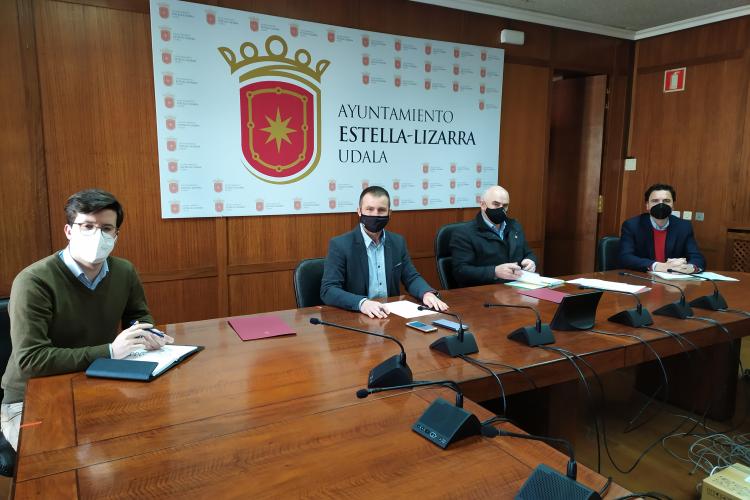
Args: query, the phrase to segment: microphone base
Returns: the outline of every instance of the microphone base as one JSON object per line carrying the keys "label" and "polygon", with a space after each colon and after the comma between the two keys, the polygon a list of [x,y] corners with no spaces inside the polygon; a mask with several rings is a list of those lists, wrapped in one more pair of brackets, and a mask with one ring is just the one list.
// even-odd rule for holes
{"label": "microphone base", "polygon": [[670,303],[657,309],[653,311],[653,314],[677,318],[680,319],[685,319],[689,316],[693,316],[693,312],[688,304],[677,301],[677,302]]}
{"label": "microphone base", "polygon": [[608,318],[608,321],[629,326],[631,327],[638,328],[651,325],[653,324],[653,320],[650,314],[646,308],[642,308],[640,315],[637,309],[633,309],[628,309],[620,312]]}
{"label": "microphone base", "polygon": [[401,362],[401,355],[394,355],[373,368],[369,373],[368,382],[368,388],[383,388],[411,384],[413,381],[412,371],[407,364]]}
{"label": "microphone base", "polygon": [[431,344],[430,348],[448,355],[452,357],[463,355],[473,354],[478,352],[478,348],[474,335],[468,332],[464,332],[463,341],[460,341],[458,335],[445,336],[438,339]]}
{"label": "microphone base", "polygon": [[514,498],[517,500],[536,500],[540,499],[551,500],[601,500],[600,495],[595,491],[579,483],[544,464],[540,464],[534,470]]}
{"label": "microphone base", "polygon": [[550,344],[555,342],[555,339],[551,330],[548,324],[541,324],[541,331],[536,330],[536,326],[531,326],[521,327],[510,333],[507,338],[524,344],[532,347],[540,345]]}
{"label": "microphone base", "polygon": [[715,310],[726,309],[728,306],[725,300],[721,294],[713,294],[699,297],[689,302],[690,306],[695,307],[701,309]]}
{"label": "microphone base", "polygon": [[436,398],[412,427],[412,430],[429,441],[443,449],[455,442],[470,436],[481,435],[481,425],[477,417],[471,413],[450,403],[444,399]]}

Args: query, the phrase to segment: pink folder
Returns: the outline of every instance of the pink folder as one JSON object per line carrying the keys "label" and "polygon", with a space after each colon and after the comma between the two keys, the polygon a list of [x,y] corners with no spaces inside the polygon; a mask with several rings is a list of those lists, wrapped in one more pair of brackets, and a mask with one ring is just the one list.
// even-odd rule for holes
{"label": "pink folder", "polygon": [[228,320],[229,324],[243,341],[252,340],[287,335],[293,335],[297,333],[279,317],[274,315],[261,315],[257,316],[252,316],[236,317]]}
{"label": "pink folder", "polygon": [[538,299],[550,301],[559,304],[565,296],[568,296],[569,294],[562,292],[545,288],[539,288],[541,289],[529,290],[519,290],[518,293],[528,296],[533,297]]}

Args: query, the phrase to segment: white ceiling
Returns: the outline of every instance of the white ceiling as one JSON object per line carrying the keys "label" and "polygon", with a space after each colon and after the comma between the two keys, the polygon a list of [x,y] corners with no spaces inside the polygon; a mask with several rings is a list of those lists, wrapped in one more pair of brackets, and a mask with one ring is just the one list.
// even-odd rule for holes
{"label": "white ceiling", "polygon": [[507,18],[617,37],[632,40],[636,40],[701,25],[750,14],[750,0],[412,0],[414,1]]}

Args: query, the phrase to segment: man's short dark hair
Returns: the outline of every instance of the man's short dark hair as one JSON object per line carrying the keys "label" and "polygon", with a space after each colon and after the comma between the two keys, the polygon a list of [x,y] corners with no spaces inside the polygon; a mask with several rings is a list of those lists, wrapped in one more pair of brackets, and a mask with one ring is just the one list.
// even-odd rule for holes
{"label": "man's short dark hair", "polygon": [[361,208],[362,201],[365,195],[369,194],[375,197],[387,197],[389,206],[390,206],[390,197],[388,191],[384,188],[380,186],[370,186],[365,189],[362,192],[359,199],[359,205]]}
{"label": "man's short dark hair", "polygon": [[644,195],[644,200],[647,204],[653,191],[658,191],[665,190],[670,192],[673,202],[676,202],[676,194],[675,190],[672,186],[667,184],[658,183],[650,186],[646,191]]}
{"label": "man's short dark hair", "polygon": [[124,212],[122,206],[113,195],[105,191],[96,189],[86,189],[78,192],[70,196],[65,205],[65,212],[68,224],[72,225],[78,214],[94,214],[107,209],[115,211],[117,215],[117,220],[116,225],[119,229],[124,219]]}

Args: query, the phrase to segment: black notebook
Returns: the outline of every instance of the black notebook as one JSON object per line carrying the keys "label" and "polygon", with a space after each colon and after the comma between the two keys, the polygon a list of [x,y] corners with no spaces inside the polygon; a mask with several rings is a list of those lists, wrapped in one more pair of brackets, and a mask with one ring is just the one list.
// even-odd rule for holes
{"label": "black notebook", "polygon": [[152,380],[193,354],[203,349],[201,346],[165,345],[160,349],[151,351],[141,350],[135,352],[123,359],[100,358],[95,360],[86,371],[87,376],[93,377],[145,381]]}

